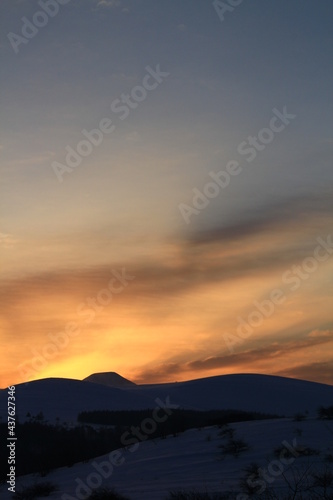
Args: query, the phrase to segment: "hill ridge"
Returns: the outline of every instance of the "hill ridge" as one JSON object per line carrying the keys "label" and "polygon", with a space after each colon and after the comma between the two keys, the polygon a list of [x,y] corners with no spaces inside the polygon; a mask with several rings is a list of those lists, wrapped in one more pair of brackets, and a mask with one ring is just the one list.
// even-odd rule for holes
{"label": "hill ridge", "polygon": [[133,386],[137,385],[135,383],[123,377],[117,373],[112,371],[113,372],[98,372],[94,373],[83,379],[84,382],[89,382],[98,384],[110,387],[120,388]]}

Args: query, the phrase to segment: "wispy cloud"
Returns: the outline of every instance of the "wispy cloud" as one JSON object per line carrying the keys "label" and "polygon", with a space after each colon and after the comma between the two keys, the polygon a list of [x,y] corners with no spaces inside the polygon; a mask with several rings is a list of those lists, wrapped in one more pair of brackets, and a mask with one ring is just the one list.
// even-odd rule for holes
{"label": "wispy cloud", "polygon": [[19,241],[19,240],[12,235],[11,234],[3,233],[0,232],[0,247],[7,248],[11,248],[16,245]]}
{"label": "wispy cloud", "polygon": [[285,376],[324,383],[331,385],[333,385],[332,362],[329,358],[327,361],[323,361],[306,364],[299,365],[295,367],[291,368],[286,368],[280,372],[276,372],[277,375]]}
{"label": "wispy cloud", "polygon": [[192,240],[199,243],[226,242],[275,231],[299,223],[308,221],[309,217],[313,218],[317,216],[328,216],[333,217],[333,199],[331,193],[331,188],[316,194],[309,193],[291,198],[287,198],[279,202],[269,203],[248,211],[240,216],[235,222],[206,231],[195,232],[192,236]]}
{"label": "wispy cloud", "polygon": [[104,8],[114,8],[120,6],[121,4],[120,0],[99,0],[97,4],[98,9],[99,8],[101,7]]}
{"label": "wispy cloud", "polygon": [[[260,371],[258,363],[261,365],[264,359],[266,365],[274,363],[278,366],[278,360],[283,358],[287,353],[289,355],[295,353],[301,357],[305,350],[312,349],[317,346],[328,345],[333,349],[333,331],[318,332],[316,336],[305,335],[301,338],[296,340],[276,341],[271,344],[264,347],[249,350],[236,354],[223,354],[190,361],[178,362],[170,361],[152,368],[148,368],[138,373],[136,377],[136,382],[147,383],[151,380],[155,380],[162,381],[166,379],[175,378],[180,375],[184,378],[188,372],[193,378],[193,373],[197,372],[199,378],[202,372],[208,372],[214,370],[226,370],[229,372],[240,372],[245,365],[251,371]],[[311,367],[311,373],[316,372],[316,377],[320,378],[320,368],[321,362],[308,365],[302,365],[292,369],[278,370],[271,369],[269,373],[273,373],[286,376],[293,374],[306,374],[307,367]],[[333,379],[332,370],[327,374],[324,362],[324,377],[333,385]],[[186,360],[189,356],[189,352],[184,352],[183,356]]]}

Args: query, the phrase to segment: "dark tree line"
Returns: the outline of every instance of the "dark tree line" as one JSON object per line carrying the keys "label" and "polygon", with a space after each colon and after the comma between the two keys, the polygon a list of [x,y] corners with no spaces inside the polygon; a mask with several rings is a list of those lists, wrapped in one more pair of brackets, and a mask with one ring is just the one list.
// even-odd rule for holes
{"label": "dark tree line", "polygon": [[[219,425],[224,425],[228,423],[273,418],[277,418],[277,415],[265,414],[257,412],[249,412],[237,410],[215,410],[203,411],[179,409],[173,409],[171,414],[165,422],[158,424],[157,434],[159,437],[166,433],[171,434],[192,428]],[[123,425],[128,426],[135,425],[139,425],[144,419],[152,417],[152,409],[145,410],[117,411],[101,410],[80,412],[78,416],[78,422],[91,424],[112,425]]]}
{"label": "dark tree line", "polygon": [[[120,429],[107,428],[95,429],[90,426],[77,426],[71,429],[63,426],[55,426],[42,422],[28,422],[23,424],[17,423],[16,428],[16,476],[37,472],[44,475],[54,468],[71,465],[103,454],[122,446],[120,439],[121,433]],[[0,451],[0,481],[5,483],[8,470],[6,446],[1,446]],[[7,424],[0,424],[0,442],[6,442],[7,432]]]}
{"label": "dark tree line", "polygon": [[[16,476],[34,473],[46,474],[51,470],[59,467],[70,466],[76,463],[94,458],[124,446],[124,434],[132,437],[132,427],[140,428],[142,434],[142,425],[146,418],[152,420],[152,409],[137,411],[101,411],[83,412],[79,414],[78,419],[79,424],[74,428],[69,428],[64,425],[52,425],[45,422],[41,412],[35,417],[31,417],[29,422],[22,423],[16,422]],[[258,413],[229,410],[225,411],[216,410],[203,412],[198,411],[174,409],[165,421],[156,423],[154,431],[144,435],[144,439],[164,438],[169,435],[175,435],[188,429],[227,424],[227,423],[277,417]],[[1,446],[0,451],[0,482],[5,482],[8,469],[7,459],[9,454],[6,446]],[[0,442],[6,442],[8,430],[6,424],[0,424]]]}

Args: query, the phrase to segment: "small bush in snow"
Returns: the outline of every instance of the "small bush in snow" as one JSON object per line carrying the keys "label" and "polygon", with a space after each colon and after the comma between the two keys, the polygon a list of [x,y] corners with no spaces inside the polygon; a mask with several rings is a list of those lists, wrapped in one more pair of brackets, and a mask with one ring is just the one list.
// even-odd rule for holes
{"label": "small bush in snow", "polygon": [[250,496],[255,494],[258,490],[258,485],[253,482],[254,481],[258,480],[260,476],[260,467],[259,465],[255,463],[251,463],[251,464],[244,468],[244,470],[246,474],[240,481],[240,486],[242,490],[243,491]]}
{"label": "small bush in snow", "polygon": [[332,420],[333,418],[333,406],[327,407],[320,406],[318,410],[318,418],[321,419],[327,419]]}
{"label": "small bush in snow", "polygon": [[240,453],[248,450],[249,448],[248,444],[242,439],[239,439],[231,438],[224,444],[219,446],[222,451],[222,453],[226,455],[228,454],[233,455],[237,459]]}
{"label": "small bush in snow", "polygon": [[[320,451],[319,450],[308,447],[306,446],[298,445],[294,447],[294,452],[297,453],[297,456],[310,456],[319,455]],[[288,449],[283,446],[281,446],[274,449],[274,454],[278,459],[281,455],[282,452],[285,458],[290,458],[294,456],[292,451]]]}
{"label": "small bush in snow", "polygon": [[312,474],[313,482],[313,487],[319,487],[323,489],[326,493],[326,490],[330,488],[331,490],[333,487],[333,471],[328,469],[324,470],[325,471],[314,473]]}
{"label": "small bush in snow", "polygon": [[221,431],[219,431],[218,435],[223,438],[233,438],[235,433],[235,429],[232,428],[227,425],[226,425],[222,427]]}

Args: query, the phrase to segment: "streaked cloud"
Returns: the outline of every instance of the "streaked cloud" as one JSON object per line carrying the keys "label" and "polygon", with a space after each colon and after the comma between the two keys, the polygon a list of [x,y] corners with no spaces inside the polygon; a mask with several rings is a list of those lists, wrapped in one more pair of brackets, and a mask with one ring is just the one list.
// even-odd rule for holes
{"label": "streaked cloud", "polygon": [[[305,334],[302,338],[296,340],[280,342],[276,341],[269,345],[256,349],[249,350],[236,354],[216,356],[180,363],[172,362],[166,363],[153,369],[149,369],[137,374],[136,380],[140,383],[148,383],[150,379],[162,381],[167,378],[172,380],[176,378],[180,375],[186,378],[186,374],[190,374],[191,379],[196,372],[199,379],[202,372],[217,371],[217,373],[237,373],[244,370],[244,365],[249,372],[258,372],[266,373],[267,367],[273,363],[276,367],[285,354],[289,354],[297,353],[300,361],[304,355],[306,350],[319,346],[327,345],[330,351],[333,352],[333,329],[327,336],[327,332],[318,333],[315,338]],[[316,379],[320,381],[320,362],[307,365],[301,365],[291,369],[277,370],[273,369],[270,373],[285,376],[290,376],[299,373],[304,375],[309,367],[311,373],[316,375]],[[333,384],[333,376],[331,370],[328,374],[328,363],[323,362],[323,373],[327,383]],[[188,353],[184,353],[184,359],[188,358]]]}
{"label": "streaked cloud", "polygon": [[99,0],[97,4],[97,7],[110,8],[112,8],[120,6],[121,4],[120,0]]}

